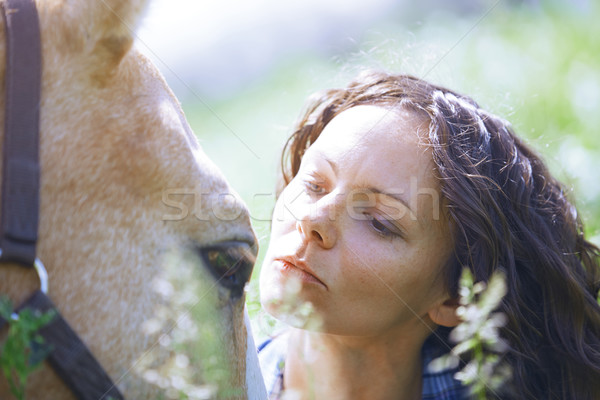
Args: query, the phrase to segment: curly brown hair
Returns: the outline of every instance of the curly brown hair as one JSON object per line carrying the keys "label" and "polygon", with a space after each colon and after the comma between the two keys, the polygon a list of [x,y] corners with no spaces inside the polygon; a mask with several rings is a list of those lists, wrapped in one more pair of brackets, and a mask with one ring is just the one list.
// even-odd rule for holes
{"label": "curly brown hair", "polygon": [[509,320],[501,332],[511,346],[505,357],[513,372],[510,393],[500,397],[526,399],[600,399],[600,307],[596,299],[600,285],[599,248],[585,239],[582,223],[574,206],[567,198],[565,188],[550,173],[541,158],[514,133],[508,122],[482,109],[470,98],[411,76],[370,71],[361,74],[346,87],[322,91],[310,99],[283,151],[282,160],[283,185],[287,185],[297,173],[304,153],[336,115],[354,106],[367,104],[409,110],[418,113],[429,121],[428,141],[431,146],[447,214],[454,229],[454,255],[443,271],[447,289],[455,297],[462,268],[469,267],[476,281],[487,281],[495,270],[501,269],[507,278],[508,291],[500,307]]}

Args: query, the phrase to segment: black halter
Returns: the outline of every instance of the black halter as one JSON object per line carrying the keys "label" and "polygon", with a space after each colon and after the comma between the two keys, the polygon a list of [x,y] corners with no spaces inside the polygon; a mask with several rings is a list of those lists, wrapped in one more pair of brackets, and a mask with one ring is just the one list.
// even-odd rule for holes
{"label": "black halter", "polygon": [[[52,350],[47,359],[50,365],[78,398],[83,400],[114,399],[124,399],[116,386],[89,350],[58,312],[55,306],[46,294],[47,286],[43,265],[36,257],[36,248],[39,218],[40,178],[39,147],[39,121],[42,65],[39,21],[34,0],[5,0],[2,4],[6,35],[6,74],[5,127],[4,131],[0,236],[0,263],[11,262],[28,268],[35,267],[41,280],[41,288],[20,306],[17,311],[27,308],[44,312],[53,309],[57,314],[51,322],[39,331]],[[7,322],[0,318],[0,330]]]}

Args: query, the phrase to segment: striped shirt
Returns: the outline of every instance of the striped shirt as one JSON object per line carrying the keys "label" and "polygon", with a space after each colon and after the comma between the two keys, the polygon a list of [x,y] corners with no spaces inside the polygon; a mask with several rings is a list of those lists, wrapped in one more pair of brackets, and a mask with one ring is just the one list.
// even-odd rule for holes
{"label": "striped shirt", "polygon": [[[446,370],[434,373],[429,371],[427,367],[431,361],[449,351],[447,347],[442,344],[432,335],[426,341],[422,349],[423,370],[422,379],[422,400],[460,400],[467,399],[467,389],[458,381],[453,378],[457,369]],[[288,334],[284,332],[263,342],[258,348],[261,370],[264,378],[269,400],[280,400],[283,393],[284,386],[283,382],[285,357],[287,352]]]}

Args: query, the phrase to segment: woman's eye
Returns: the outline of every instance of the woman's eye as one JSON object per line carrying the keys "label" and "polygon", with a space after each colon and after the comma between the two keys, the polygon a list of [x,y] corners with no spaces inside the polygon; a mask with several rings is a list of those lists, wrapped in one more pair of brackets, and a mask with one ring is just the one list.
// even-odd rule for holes
{"label": "woman's eye", "polygon": [[377,219],[370,215],[367,215],[371,225],[377,234],[387,237],[402,237],[401,233],[396,229],[389,226],[389,224]]}
{"label": "woman's eye", "polygon": [[324,188],[319,184],[314,182],[306,181],[305,184],[306,188],[311,192],[316,194],[320,194],[324,192]]}

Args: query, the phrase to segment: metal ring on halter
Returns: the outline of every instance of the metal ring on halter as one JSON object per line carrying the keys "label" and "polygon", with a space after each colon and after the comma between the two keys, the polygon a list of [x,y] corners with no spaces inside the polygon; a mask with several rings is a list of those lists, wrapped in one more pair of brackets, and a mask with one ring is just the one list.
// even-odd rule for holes
{"label": "metal ring on halter", "polygon": [[46,270],[43,264],[39,258],[36,258],[34,262],[34,267],[37,272],[38,276],[40,280],[40,290],[42,293],[47,294],[48,290],[48,275]]}
{"label": "metal ring on halter", "polygon": [[[42,293],[47,294],[48,288],[48,277],[47,272],[43,264],[37,257],[34,261],[34,267],[40,280],[40,290]],[[13,312],[11,316],[13,320],[17,321],[19,318],[18,314]],[[2,255],[2,249],[0,249],[0,258]]]}
{"label": "metal ring on halter", "polygon": [[[45,294],[47,294],[48,290],[48,275],[46,270],[43,264],[39,258],[36,258],[34,262],[34,268],[36,271],[40,281],[40,291]],[[2,249],[0,249],[0,258],[2,255]]]}

